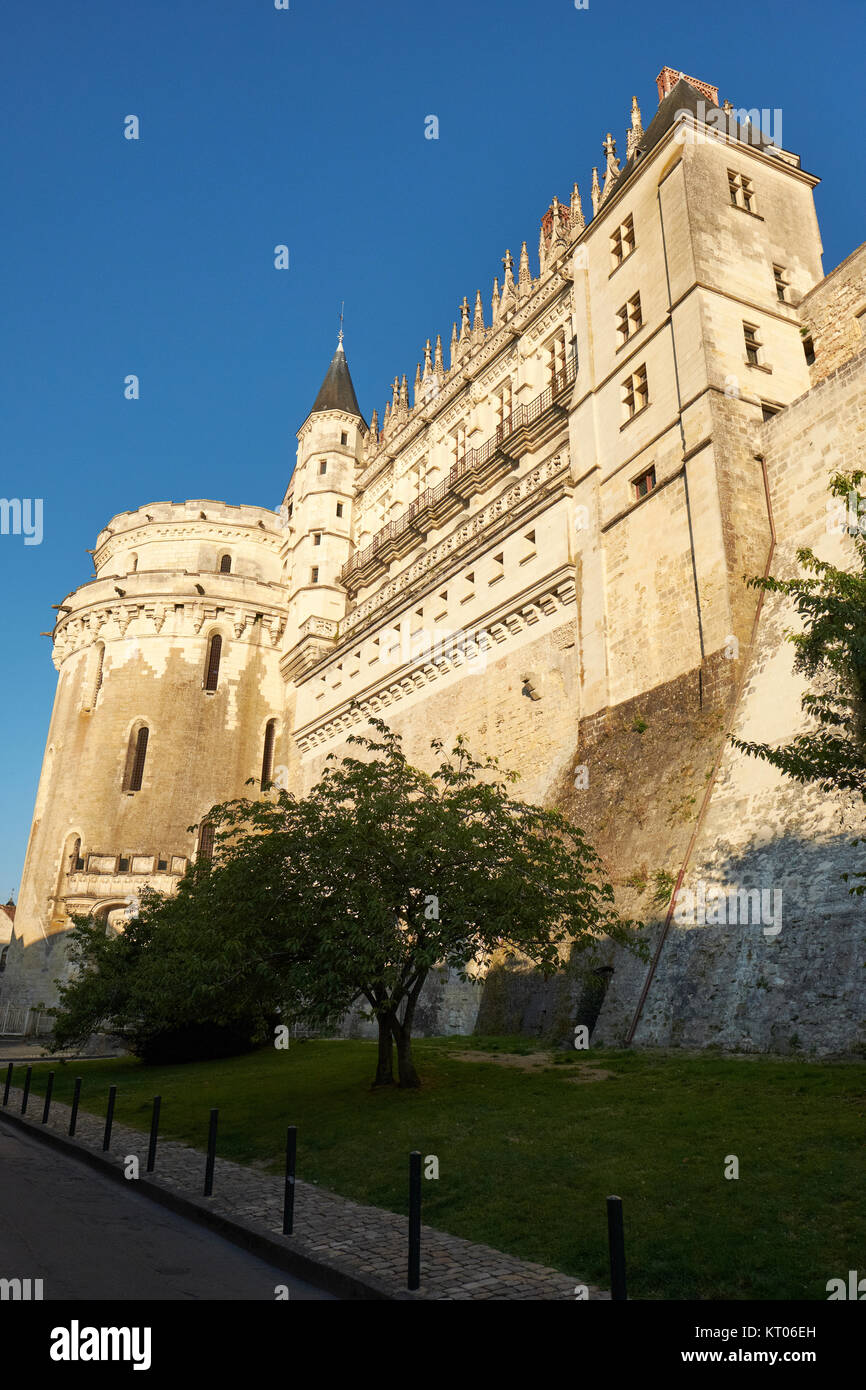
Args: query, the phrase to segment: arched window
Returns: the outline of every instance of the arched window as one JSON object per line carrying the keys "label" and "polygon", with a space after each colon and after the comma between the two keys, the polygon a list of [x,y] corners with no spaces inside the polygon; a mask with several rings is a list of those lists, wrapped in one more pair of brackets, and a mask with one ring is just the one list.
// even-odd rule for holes
{"label": "arched window", "polygon": [[73,873],[84,869],[84,862],[81,856],[81,838],[76,836],[69,860],[69,867],[68,872]]}
{"label": "arched window", "polygon": [[205,691],[216,691],[218,687],[219,672],[221,655],[222,639],[219,634],[213,634],[209,642],[205,684]]}
{"label": "arched window", "polygon": [[270,719],[267,724],[265,730],[261,774],[261,786],[263,790],[272,779],[274,749],[276,729],[276,719]]}
{"label": "arched window", "polygon": [[220,573],[226,574],[231,572],[232,564],[232,559],[229,554],[225,554],[221,557],[220,564]]}
{"label": "arched window", "polygon": [[129,572],[131,573],[136,572],[138,563],[138,557],[136,553],[132,553],[129,558]]}
{"label": "arched window", "polygon": [[212,823],[206,821],[201,824],[199,832],[199,838],[198,853],[197,857],[199,861],[210,861],[213,856],[215,828]]}
{"label": "arched window", "polygon": [[148,743],[149,731],[145,725],[133,730],[130,736],[130,742],[127,760],[127,770],[124,787],[126,792],[133,792],[141,790]]}

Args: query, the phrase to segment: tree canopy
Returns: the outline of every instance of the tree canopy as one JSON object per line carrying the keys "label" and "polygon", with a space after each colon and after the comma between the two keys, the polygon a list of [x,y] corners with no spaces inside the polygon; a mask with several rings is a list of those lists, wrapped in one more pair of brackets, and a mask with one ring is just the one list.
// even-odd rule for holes
{"label": "tree canopy", "polygon": [[305,797],[270,787],[259,797],[228,802],[207,813],[217,832],[214,859],[189,869],[174,899],[145,895],[138,919],[114,942],[91,924],[76,927],[81,974],[64,989],[55,1036],[68,1042],[99,1025],[142,1046],[151,1027],[246,1029],[252,1041],[264,1039],[276,1018],[323,1027],[360,1002],[378,1023],[379,1049],[375,1085],[392,1084],[395,1045],[401,1086],[418,1085],[410,1044],[418,1000],[429,973],[436,966],[452,967],[464,977],[495,953],[525,959],[546,976],[563,967],[568,954],[595,950],[603,937],[635,947],[634,924],[620,920],[600,859],[578,828],[558,812],[515,800],[508,792],[516,774],[503,772],[495,759],[475,760],[461,736],[447,758],[438,739],[431,743],[440,765],[429,775],[408,763],[398,735],[379,719],[371,719],[372,734],[349,737],[362,756],[329,757],[319,781]]}

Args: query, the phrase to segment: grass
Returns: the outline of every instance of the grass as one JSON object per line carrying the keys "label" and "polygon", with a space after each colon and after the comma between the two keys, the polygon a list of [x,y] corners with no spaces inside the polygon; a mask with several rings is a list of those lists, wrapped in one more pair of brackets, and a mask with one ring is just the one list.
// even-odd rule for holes
{"label": "grass", "polygon": [[[529,1039],[468,1038],[421,1039],[415,1058],[424,1083],[420,1092],[370,1091],[376,1045],[359,1041],[309,1041],[219,1062],[148,1068],[132,1060],[50,1062],[33,1067],[33,1094],[44,1093],[45,1072],[55,1069],[55,1099],[70,1101],[74,1076],[83,1075],[82,1108],[104,1116],[108,1085],[118,1085],[116,1121],[146,1131],[153,1094],[162,1094],[161,1135],[204,1148],[209,1108],[220,1107],[218,1153],[224,1157],[280,1171],[287,1123],[299,1125],[298,1176],[371,1205],[405,1211],[407,1155],[413,1147],[439,1158],[440,1178],[424,1184],[424,1222],[606,1286],[608,1282],[605,1197],[614,1192],[623,1198],[631,1296],[646,1299],[826,1299],[826,1282],[857,1267],[866,1243],[866,1214],[860,1200],[866,1064],[603,1050],[545,1053],[543,1067],[526,1065],[541,1046]],[[575,1085],[585,1064],[613,1075]],[[728,1154],[739,1158],[739,1179],[723,1177]],[[488,1052],[490,1061],[461,1062],[461,1051]],[[17,1067],[13,1084],[23,1083],[23,1067]]]}

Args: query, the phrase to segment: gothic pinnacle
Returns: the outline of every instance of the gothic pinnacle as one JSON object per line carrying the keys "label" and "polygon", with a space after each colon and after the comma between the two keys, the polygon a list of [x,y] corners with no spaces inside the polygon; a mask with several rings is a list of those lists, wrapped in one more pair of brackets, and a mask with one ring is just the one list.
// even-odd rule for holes
{"label": "gothic pinnacle", "polygon": [[626,163],[630,160],[637,149],[644,134],[640,109],[638,104],[637,97],[633,95],[631,114],[631,129],[627,132],[626,153]]}
{"label": "gothic pinnacle", "polygon": [[493,327],[496,327],[499,321],[500,309],[500,293],[498,277],[494,277],[491,304],[491,322]]}
{"label": "gothic pinnacle", "polygon": [[472,330],[472,337],[473,343],[483,341],[485,334],[485,329],[481,293],[479,288],[476,294]]}
{"label": "gothic pinnacle", "polygon": [[575,180],[573,187],[571,198],[570,211],[571,215],[570,222],[570,227],[572,236],[584,229],[585,223],[582,208],[578,184]]}
{"label": "gothic pinnacle", "polygon": [[437,334],[436,346],[435,350],[434,369],[441,385],[445,374],[441,334]]}
{"label": "gothic pinnacle", "polygon": [[593,215],[597,214],[601,199],[601,193],[599,185],[598,169],[594,166],[592,172],[592,180],[591,195],[593,211]]}
{"label": "gothic pinnacle", "polygon": [[529,259],[526,242],[524,240],[522,247],[520,256],[518,282],[519,292],[522,297],[530,292],[532,284],[532,279],[530,270]]}
{"label": "gothic pinnacle", "polygon": [[452,332],[450,346],[450,368],[454,369],[458,354],[458,336],[456,323],[452,323]]}

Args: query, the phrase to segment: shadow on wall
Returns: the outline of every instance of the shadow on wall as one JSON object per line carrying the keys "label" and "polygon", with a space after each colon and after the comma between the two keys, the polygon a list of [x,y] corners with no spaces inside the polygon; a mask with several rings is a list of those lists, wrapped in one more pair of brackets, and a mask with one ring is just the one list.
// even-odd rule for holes
{"label": "shadow on wall", "polygon": [[[862,864],[861,851],[850,846],[851,833],[813,842],[785,835],[733,855],[723,842],[685,875],[680,897],[633,1037],[634,1046],[717,1047],[736,1051],[824,1055],[862,1055],[866,1049],[866,919],[863,900],[850,894],[840,875]],[[591,1042],[619,1046],[624,1044],[650,967],[618,949],[610,959],[615,971]],[[657,922],[647,935],[654,950],[662,925]]]}

